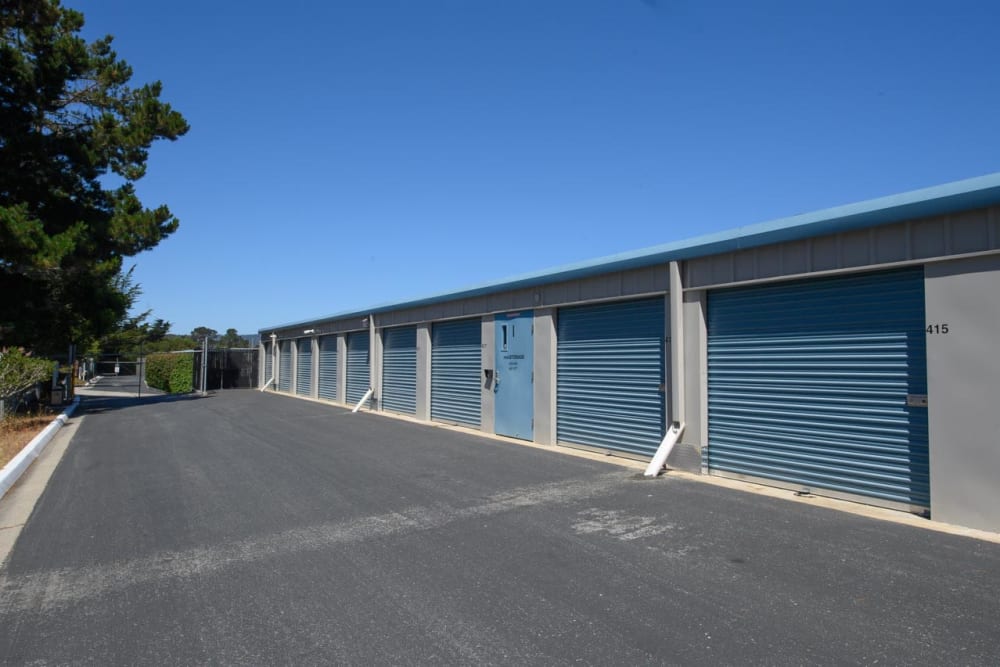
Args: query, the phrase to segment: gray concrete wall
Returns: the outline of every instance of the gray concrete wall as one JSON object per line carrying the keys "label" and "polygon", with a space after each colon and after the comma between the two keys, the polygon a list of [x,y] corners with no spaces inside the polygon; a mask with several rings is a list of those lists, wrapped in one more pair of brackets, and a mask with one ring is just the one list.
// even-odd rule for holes
{"label": "gray concrete wall", "polygon": [[[380,327],[414,324],[546,307],[552,307],[600,300],[648,296],[665,292],[668,284],[668,271],[665,265],[609,273],[579,280],[563,281],[532,288],[507,290],[490,295],[460,299],[448,302],[381,313],[376,316]],[[303,328],[316,328],[316,336],[332,333],[344,333],[358,329],[365,316],[353,316],[348,318],[330,319],[320,318],[306,325],[300,324],[275,331],[281,338],[300,335]]]}
{"label": "gray concrete wall", "polygon": [[346,335],[337,335],[337,401],[341,403],[346,403],[347,347]]}
{"label": "gray concrete wall", "polygon": [[415,418],[430,421],[431,368],[431,328],[429,323],[418,324],[416,330],[416,352],[417,356],[416,367],[416,385]]}
{"label": "gray concrete wall", "polygon": [[818,273],[869,269],[909,263],[918,263],[932,258],[990,252],[1000,249],[1000,207],[991,207],[947,215],[918,219],[871,228],[764,246],[693,259],[685,263],[685,285],[690,288],[716,286]]}
{"label": "gray concrete wall", "polygon": [[495,433],[494,393],[492,384],[486,385],[484,369],[494,369],[495,359],[495,327],[493,314],[482,317],[481,330],[481,366],[479,378],[481,390],[481,418],[480,429],[486,433]]}
{"label": "gray concrete wall", "polygon": [[370,385],[374,391],[370,404],[372,410],[382,410],[382,386],[383,330],[377,329],[373,326],[370,332],[370,350],[369,354],[370,370]]}
{"label": "gray concrete wall", "polygon": [[552,308],[534,310],[533,328],[533,347],[534,441],[541,444],[552,445],[556,444],[556,375],[557,353],[556,322],[557,310]]}
{"label": "gray concrete wall", "polygon": [[270,386],[274,387],[274,391],[278,391],[278,385],[281,381],[281,346],[285,344],[284,341],[276,340],[274,343],[274,384]]}
{"label": "gray concrete wall", "polygon": [[926,321],[936,332],[927,334],[930,440],[931,515],[934,520],[993,531],[1000,531],[1000,375],[1000,255],[930,264],[925,267],[926,293]]}
{"label": "gray concrete wall", "polygon": [[310,374],[309,395],[315,398],[319,398],[319,339],[313,336],[312,341],[312,369]]}
{"label": "gray concrete wall", "polygon": [[266,368],[265,364],[266,346],[262,340],[258,345],[258,357],[259,361],[258,368],[258,381],[256,385],[258,389],[262,388],[269,378],[265,377]]}
{"label": "gray concrete wall", "polygon": [[707,402],[707,363],[706,292],[702,290],[684,292],[682,309],[683,313],[684,358],[683,385],[676,390],[684,392],[684,419],[686,427],[676,450],[668,463],[685,470],[700,471],[702,448],[707,445],[708,433]]}
{"label": "gray concrete wall", "polygon": [[685,422],[685,395],[683,389],[684,383],[685,349],[682,268],[678,262],[670,262],[670,289],[667,298],[665,330],[667,338],[668,371],[666,375],[668,398],[666,414],[668,425],[674,422]]}

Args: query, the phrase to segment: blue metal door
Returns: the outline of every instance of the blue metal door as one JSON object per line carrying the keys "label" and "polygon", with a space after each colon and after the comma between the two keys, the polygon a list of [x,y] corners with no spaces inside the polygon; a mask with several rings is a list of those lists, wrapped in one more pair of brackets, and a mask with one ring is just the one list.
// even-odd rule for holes
{"label": "blue metal door", "polygon": [[431,400],[431,420],[462,424],[477,427],[481,424],[481,391],[482,344],[481,321],[476,319],[435,323],[432,329]]}
{"label": "blue metal door", "polygon": [[927,388],[923,269],[907,270],[811,280],[710,292],[708,299],[708,364],[709,434],[705,460],[710,472],[773,480],[782,485],[861,496],[910,506],[929,507],[928,438]]}
{"label": "blue metal door", "polygon": [[533,440],[533,315],[531,311],[497,315],[495,322],[495,360],[493,384],[495,419],[495,430],[497,434],[529,440]]}
{"label": "blue metal door", "polygon": [[370,387],[370,372],[369,353],[370,343],[368,331],[348,333],[347,339],[346,402],[352,406],[361,400]]}
{"label": "blue metal door", "polygon": [[319,338],[319,363],[318,394],[320,398],[331,400],[337,400],[337,336],[332,335]]}
{"label": "blue metal door", "polygon": [[416,327],[400,327],[385,330],[383,340],[384,346],[382,393],[382,407],[388,410],[414,415],[416,411]]}
{"label": "blue metal door", "polygon": [[292,359],[291,346],[294,342],[290,340],[279,342],[279,369],[278,390],[284,392],[291,392],[292,365]]}
{"label": "blue metal door", "polygon": [[558,311],[557,374],[557,438],[559,442],[609,449],[646,458],[654,454],[665,432],[665,306],[662,298],[564,308]]}
{"label": "blue metal door", "polygon": [[312,375],[312,343],[311,339],[299,339],[297,343],[296,372],[296,394],[307,396],[311,395]]}

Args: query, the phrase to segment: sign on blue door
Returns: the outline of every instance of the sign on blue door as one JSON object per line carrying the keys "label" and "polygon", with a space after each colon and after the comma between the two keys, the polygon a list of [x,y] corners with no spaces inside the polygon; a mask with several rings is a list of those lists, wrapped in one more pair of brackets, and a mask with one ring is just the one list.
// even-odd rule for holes
{"label": "sign on blue door", "polygon": [[495,316],[495,372],[493,386],[495,397],[495,430],[497,434],[529,440],[533,439],[533,319],[531,310]]}

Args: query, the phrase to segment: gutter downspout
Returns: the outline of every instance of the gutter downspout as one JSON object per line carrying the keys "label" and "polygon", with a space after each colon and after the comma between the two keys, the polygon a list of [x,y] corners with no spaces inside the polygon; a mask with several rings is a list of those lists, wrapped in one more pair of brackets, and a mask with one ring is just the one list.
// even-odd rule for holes
{"label": "gutter downspout", "polygon": [[374,392],[373,388],[369,387],[368,391],[364,395],[359,401],[353,409],[351,413],[357,413],[360,409],[371,397]]}
{"label": "gutter downspout", "polygon": [[656,477],[664,466],[673,448],[683,432],[685,425],[683,422],[673,422],[664,437],[654,456],[644,472],[644,476],[649,477]]}
{"label": "gutter downspout", "polygon": [[275,333],[270,334],[271,342],[272,370],[272,376],[260,389],[261,392],[265,391],[270,385],[274,384],[276,375],[277,368],[276,359],[277,361],[276,348],[276,341],[277,337]]}
{"label": "gutter downspout", "polygon": [[[368,316],[369,334],[369,369],[370,379],[375,377],[376,370],[375,357],[375,326],[373,313]],[[357,413],[360,409],[374,394],[374,382],[371,383],[368,390],[352,410],[352,413]]]}

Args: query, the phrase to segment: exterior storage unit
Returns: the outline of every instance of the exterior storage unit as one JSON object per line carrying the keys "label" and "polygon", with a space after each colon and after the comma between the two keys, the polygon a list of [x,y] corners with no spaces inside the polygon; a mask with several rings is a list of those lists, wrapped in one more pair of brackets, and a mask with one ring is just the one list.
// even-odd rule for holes
{"label": "exterior storage unit", "polygon": [[435,323],[432,329],[431,380],[431,420],[440,421],[479,427],[481,423],[481,396],[482,338],[481,321],[477,319],[464,320]]}
{"label": "exterior storage unit", "polygon": [[284,392],[291,392],[292,367],[292,353],[291,346],[294,341],[284,341],[279,343],[279,373],[278,390]]}
{"label": "exterior storage unit", "polygon": [[318,394],[320,398],[331,400],[337,400],[337,336],[326,336],[319,338]]}
{"label": "exterior storage unit", "polygon": [[383,342],[383,365],[381,405],[385,409],[408,414],[416,414],[416,327],[399,327],[385,330]]}
{"label": "exterior storage unit", "polygon": [[591,446],[647,457],[654,454],[663,436],[665,427],[665,307],[663,297],[633,301],[563,308],[558,311],[557,336],[557,439],[560,443]]}
{"label": "exterior storage unit", "polygon": [[793,488],[825,489],[833,495],[861,496],[892,506],[929,507],[927,383],[923,269],[919,268],[722,290],[708,294],[708,445],[703,456],[710,472],[742,477],[765,478]]}
{"label": "exterior storage unit", "polygon": [[370,377],[369,349],[370,343],[368,331],[348,333],[347,339],[346,400],[347,404],[354,405],[360,401],[371,386]]}
{"label": "exterior storage unit", "polygon": [[311,395],[312,373],[312,343],[311,339],[299,339],[297,343],[296,370],[296,394],[307,396]]}

